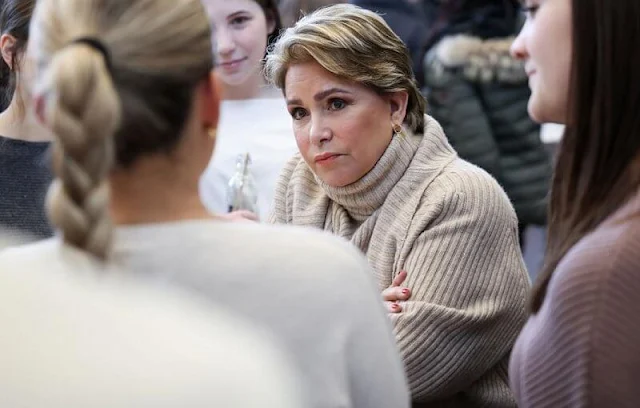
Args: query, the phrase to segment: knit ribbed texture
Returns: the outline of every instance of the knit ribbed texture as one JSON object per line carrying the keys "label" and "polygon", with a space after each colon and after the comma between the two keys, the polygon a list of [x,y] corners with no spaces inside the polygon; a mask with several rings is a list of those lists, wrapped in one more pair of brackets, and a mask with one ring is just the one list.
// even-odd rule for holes
{"label": "knit ribbed texture", "polygon": [[49,142],[32,142],[2,137],[0,135],[0,226],[22,232],[37,238],[50,237],[54,232],[48,221],[45,210],[45,197],[53,176],[49,166],[48,154]]}
{"label": "knit ribbed texture", "polygon": [[512,385],[521,408],[571,407],[640,408],[640,390],[638,384],[640,371],[640,191],[635,197],[571,250],[559,265],[549,285],[547,296],[539,313],[530,318],[515,346],[510,369]]}
{"label": "knit ribbed texture", "polygon": [[411,301],[405,303],[403,313],[391,315],[398,344],[404,360],[416,406],[461,407],[515,407],[515,401],[508,387],[507,363],[510,350],[525,320],[525,303],[529,282],[519,249],[515,214],[503,190],[486,172],[458,158],[435,120],[426,117],[425,136],[394,137],[386,152],[370,173],[358,182],[343,188],[330,188],[319,182],[304,161],[298,156],[288,163],[279,182],[271,221],[321,228],[348,239],[365,253],[372,266],[380,291],[389,286],[395,274],[404,269],[409,275],[405,285],[413,290]]}

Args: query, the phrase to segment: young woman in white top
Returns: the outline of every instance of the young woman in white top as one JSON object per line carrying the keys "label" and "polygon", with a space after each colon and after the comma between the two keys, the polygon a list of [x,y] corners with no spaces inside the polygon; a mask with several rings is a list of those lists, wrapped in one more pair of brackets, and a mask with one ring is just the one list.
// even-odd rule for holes
{"label": "young woman in white top", "polygon": [[39,0],[32,22],[29,52],[37,63],[33,99],[37,115],[54,135],[53,160],[56,177],[49,194],[48,213],[60,232],[55,238],[27,247],[8,250],[4,256],[20,259],[25,271],[62,263],[68,270],[85,269],[79,259],[98,258],[106,275],[114,268],[127,271],[149,283],[180,285],[247,319],[251,325],[270,332],[289,353],[295,369],[301,373],[301,391],[312,407],[409,407],[408,390],[403,370],[379,296],[374,290],[367,261],[348,244],[319,232],[249,223],[224,222],[210,215],[198,196],[198,180],[213,153],[219,108],[218,90],[210,76],[214,63],[209,22],[200,0]]}
{"label": "young woman in white top", "polygon": [[214,213],[224,213],[230,211],[227,196],[227,185],[235,171],[238,156],[249,152],[251,159],[251,172],[256,184],[258,219],[265,221],[271,207],[277,179],[285,162],[296,153],[297,149],[291,126],[291,119],[281,94],[266,83],[262,70],[263,60],[267,48],[277,37],[282,27],[275,0],[202,0],[214,29],[215,46],[214,50],[218,64],[216,70],[221,80],[223,100],[215,153],[200,182],[201,197],[207,208]]}

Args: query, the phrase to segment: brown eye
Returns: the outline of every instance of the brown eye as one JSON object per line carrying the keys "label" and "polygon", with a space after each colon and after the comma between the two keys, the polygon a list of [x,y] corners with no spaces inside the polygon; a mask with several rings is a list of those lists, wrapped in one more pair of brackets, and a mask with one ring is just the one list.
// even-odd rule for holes
{"label": "brown eye", "polygon": [[330,105],[330,110],[340,110],[346,107],[346,103],[344,100],[337,98],[335,99],[330,100],[329,107]]}
{"label": "brown eye", "polygon": [[306,116],[306,112],[304,109],[300,108],[295,108],[290,111],[290,113],[291,115],[294,120],[299,120]]}
{"label": "brown eye", "polygon": [[233,18],[229,21],[230,25],[235,26],[241,26],[243,25],[250,20],[250,18],[246,16],[239,16]]}

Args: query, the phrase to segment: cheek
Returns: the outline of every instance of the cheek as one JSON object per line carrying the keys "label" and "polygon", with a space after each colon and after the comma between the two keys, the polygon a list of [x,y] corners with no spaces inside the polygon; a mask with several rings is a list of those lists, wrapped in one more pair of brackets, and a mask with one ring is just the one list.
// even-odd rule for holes
{"label": "cheek", "polygon": [[570,52],[562,47],[558,47],[554,49],[539,50],[537,65],[538,72],[530,81],[532,92],[531,99],[529,103],[529,112],[533,119],[539,122],[562,122],[565,114],[568,100],[568,92],[570,72]]}
{"label": "cheek", "polygon": [[310,164],[309,160],[308,154],[309,156],[310,143],[308,135],[306,130],[304,126],[294,122],[293,127],[296,143],[301,154],[304,159]]}
{"label": "cheek", "polygon": [[373,160],[375,164],[390,141],[390,132],[388,135],[384,130],[390,126],[390,117],[388,120],[385,112],[378,109],[368,109],[363,111],[343,126],[344,134],[349,135],[349,146],[359,158],[362,162],[363,166],[368,167]]}
{"label": "cheek", "polygon": [[366,145],[363,144],[364,140],[363,134],[367,131],[360,126],[365,125],[353,120],[344,120],[335,128],[339,129],[336,135],[341,142],[341,144],[348,148],[354,153],[366,149]]}
{"label": "cheek", "polygon": [[242,40],[243,47],[253,59],[262,59],[266,50],[267,42],[266,26],[259,24],[255,24],[244,30],[242,34]]}
{"label": "cheek", "polygon": [[370,119],[377,117],[367,114],[363,114],[351,120],[343,122],[340,127],[341,144],[346,148],[353,160],[350,163],[348,171],[352,182],[362,177],[374,167],[384,152],[390,140],[390,136],[382,134],[384,129],[379,121]]}

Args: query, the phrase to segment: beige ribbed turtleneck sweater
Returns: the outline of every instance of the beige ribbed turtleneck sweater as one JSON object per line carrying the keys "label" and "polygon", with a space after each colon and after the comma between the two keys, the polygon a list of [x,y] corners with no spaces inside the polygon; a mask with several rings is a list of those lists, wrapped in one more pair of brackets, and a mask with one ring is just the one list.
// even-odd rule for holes
{"label": "beige ribbed turtleneck sweater", "polygon": [[389,286],[395,274],[405,269],[408,273],[406,284],[412,291],[412,299],[404,304],[402,314],[391,314],[398,345],[403,358],[416,406],[461,407],[515,407],[514,397],[508,387],[507,364],[510,350],[525,320],[525,301],[529,283],[518,244],[517,219],[505,193],[486,172],[458,158],[446,139],[440,126],[434,119],[427,117],[424,136],[395,137],[375,167],[362,179],[346,187],[330,187],[317,178],[298,154],[285,167],[277,188],[271,222],[309,226],[326,230],[349,240],[364,252],[372,266],[380,291]]}

